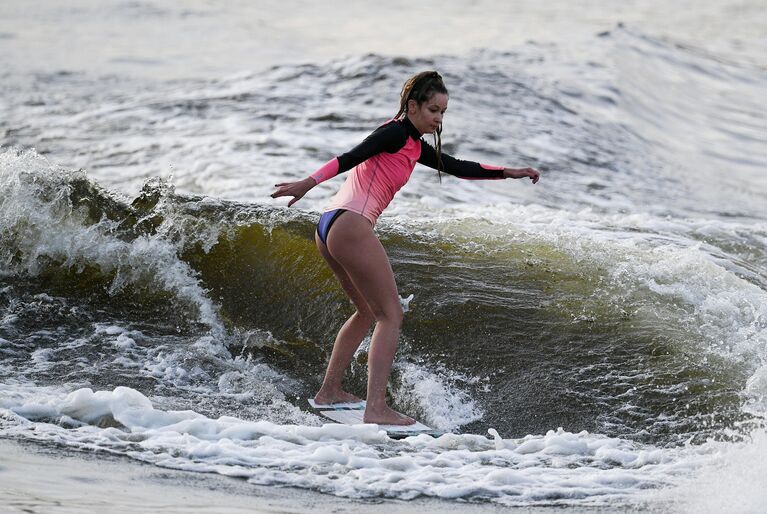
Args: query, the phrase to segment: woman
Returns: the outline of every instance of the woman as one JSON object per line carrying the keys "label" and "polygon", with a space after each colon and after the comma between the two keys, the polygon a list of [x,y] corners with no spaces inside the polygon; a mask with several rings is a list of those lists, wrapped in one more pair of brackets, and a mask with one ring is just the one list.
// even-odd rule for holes
{"label": "woman", "polygon": [[[323,383],[314,400],[319,404],[359,401],[358,397],[342,390],[342,377],[360,343],[375,322],[368,358],[368,372],[367,401],[363,419],[367,423],[405,425],[414,423],[413,419],[399,414],[386,404],[385,395],[391,367],[396,350],[403,314],[393,273],[387,256],[373,229],[378,217],[397,192],[408,180],[417,162],[440,171],[468,179],[497,179],[529,177],[536,184],[540,173],[532,168],[506,168],[458,160],[441,152],[441,128],[448,101],[448,92],[438,72],[430,71],[414,75],[403,86],[399,111],[396,117],[380,126],[360,144],[348,152],[329,161],[309,177],[297,182],[277,184],[272,197],[291,196],[288,207],[295,203],[317,184],[347,170],[354,168],[319,220],[315,237],[318,248],[357,309],[341,328],[336,339]],[[425,133],[434,133],[436,149],[420,138]]]}

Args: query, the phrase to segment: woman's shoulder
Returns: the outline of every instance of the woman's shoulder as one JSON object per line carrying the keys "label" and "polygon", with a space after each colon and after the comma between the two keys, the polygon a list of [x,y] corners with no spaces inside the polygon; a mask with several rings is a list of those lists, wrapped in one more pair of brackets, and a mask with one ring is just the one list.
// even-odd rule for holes
{"label": "woman's shoulder", "polygon": [[398,151],[404,145],[407,140],[408,134],[407,130],[402,121],[397,119],[390,119],[377,127],[369,137],[378,140],[382,147],[387,151],[391,153]]}
{"label": "woman's shoulder", "polygon": [[394,133],[400,132],[398,133],[406,134],[407,130],[403,121],[400,119],[393,118],[386,121],[382,123],[377,127],[376,131],[383,130]]}

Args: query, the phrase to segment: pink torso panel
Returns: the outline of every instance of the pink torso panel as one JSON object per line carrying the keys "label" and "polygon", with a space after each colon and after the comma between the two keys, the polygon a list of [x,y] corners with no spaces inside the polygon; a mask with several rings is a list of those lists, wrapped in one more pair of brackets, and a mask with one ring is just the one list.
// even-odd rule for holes
{"label": "pink torso panel", "polygon": [[377,154],[356,166],[350,173],[343,185],[330,202],[325,210],[340,209],[345,209],[364,216],[374,225],[382,212],[389,204],[399,189],[407,183],[421,153],[421,141],[408,138],[402,149],[393,154],[385,152]]}

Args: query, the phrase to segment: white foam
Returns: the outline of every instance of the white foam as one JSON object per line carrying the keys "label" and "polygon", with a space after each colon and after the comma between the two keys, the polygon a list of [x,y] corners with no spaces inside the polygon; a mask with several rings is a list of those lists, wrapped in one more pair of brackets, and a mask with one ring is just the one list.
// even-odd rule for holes
{"label": "white foam", "polygon": [[647,494],[651,501],[665,503],[672,506],[674,512],[694,514],[716,514],[727,512],[750,514],[762,514],[767,504],[767,432],[762,428],[753,431],[746,441],[738,443],[709,442],[704,447],[709,454],[705,463],[695,474],[684,476],[676,487]]}
{"label": "white foam", "polygon": [[87,179],[84,172],[71,172],[56,168],[32,150],[19,153],[6,149],[0,155],[0,188],[4,200],[0,205],[0,225],[9,239],[3,246],[10,254],[0,256],[6,262],[13,263],[14,271],[36,275],[42,271],[42,264],[50,260],[62,262],[64,266],[80,271],[89,266],[95,266],[105,274],[114,273],[114,278],[109,288],[110,293],[119,292],[130,284],[137,284],[172,292],[178,299],[195,307],[201,322],[209,326],[216,334],[223,334],[223,326],[218,318],[215,305],[209,300],[190,266],[178,258],[179,248],[165,235],[173,221],[165,220],[166,227],[159,227],[157,236],[141,236],[129,242],[113,235],[117,224],[104,218],[99,223],[89,223],[69,198],[70,181]]}
{"label": "white foam", "polygon": [[411,294],[406,297],[399,297],[400,303],[404,313],[408,312],[411,308],[409,306],[414,297],[414,294]]}
{"label": "white foam", "polygon": [[[493,439],[475,435],[414,436],[395,443],[373,425],[348,426],[331,424],[315,427],[276,424],[265,421],[247,421],[227,416],[211,419],[191,411],[161,411],[137,391],[121,386],[112,391],[77,390],[65,395],[43,390],[18,394],[0,404],[1,434],[53,441],[76,447],[113,451],[162,466],[244,477],[257,484],[275,484],[314,488],[342,496],[357,498],[379,496],[407,499],[422,495],[444,498],[487,498],[507,505],[572,504],[608,505],[625,500],[645,489],[671,484],[673,474],[692,470],[698,466],[693,459],[687,464],[682,453],[642,446],[628,441],[561,429],[516,440],[503,439],[493,430]],[[111,419],[119,425],[103,429],[93,426]],[[60,421],[75,429],[44,421],[27,422],[38,419]]]}
{"label": "white foam", "polygon": [[123,333],[120,333],[114,343],[114,345],[118,348],[122,350],[127,350],[135,348],[136,344],[135,340],[131,338]]}
{"label": "white foam", "polygon": [[481,419],[483,412],[470,396],[457,385],[462,382],[466,383],[470,380],[439,365],[408,362],[398,362],[395,366],[399,374],[399,384],[392,392],[399,404],[406,405],[408,414],[418,415],[422,412],[424,422],[440,430],[452,431],[465,424]]}
{"label": "white foam", "polygon": [[46,369],[50,367],[52,363],[50,362],[52,353],[55,353],[53,349],[49,348],[42,348],[36,350],[32,352],[31,356],[31,360],[34,365],[34,369],[39,371]]}
{"label": "white foam", "polygon": [[767,364],[762,364],[749,378],[746,384],[745,391],[748,401],[744,406],[744,411],[763,417],[767,412]]}

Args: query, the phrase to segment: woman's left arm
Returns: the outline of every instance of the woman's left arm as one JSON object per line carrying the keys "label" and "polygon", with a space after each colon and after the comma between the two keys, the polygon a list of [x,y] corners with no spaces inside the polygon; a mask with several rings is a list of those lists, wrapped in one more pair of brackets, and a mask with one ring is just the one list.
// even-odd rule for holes
{"label": "woman's left arm", "polygon": [[[529,177],[535,184],[540,179],[540,172],[533,168],[508,168],[497,166],[482,164],[472,161],[457,159],[442,152],[441,157],[442,164],[441,169],[445,172],[460,178],[478,180],[517,178],[524,178]],[[437,153],[435,149],[429,144],[422,140],[422,149],[418,162],[434,169],[439,169]]]}

